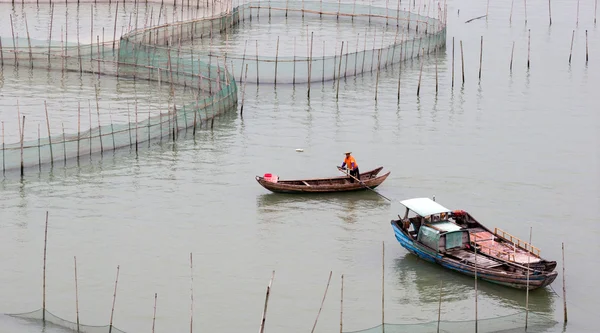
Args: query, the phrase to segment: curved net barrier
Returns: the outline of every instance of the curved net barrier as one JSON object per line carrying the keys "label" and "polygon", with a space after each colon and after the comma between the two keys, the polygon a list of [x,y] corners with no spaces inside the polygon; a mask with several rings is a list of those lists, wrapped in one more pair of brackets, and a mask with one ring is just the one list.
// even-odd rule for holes
{"label": "curved net barrier", "polygon": [[[73,332],[90,333],[126,333],[111,325],[98,326],[86,325],[79,323],[69,321],[56,316],[47,310],[40,309],[38,310],[26,313],[14,314],[6,314],[9,316],[30,322],[35,325],[37,324],[45,326],[45,332],[49,332],[48,326],[54,325],[58,328],[63,328]],[[64,330],[60,330],[62,333]]]}
{"label": "curved net barrier", "polygon": [[[160,86],[169,87],[170,95],[167,109],[156,114],[138,110],[137,101],[130,101],[133,109],[126,122],[100,124],[99,90],[96,86],[96,111],[99,125],[82,129],[78,118],[76,131],[52,131],[47,111],[44,125],[37,127],[37,140],[23,134],[35,127],[18,115],[19,138],[6,138],[2,121],[2,141],[0,159],[3,172],[20,169],[22,175],[26,168],[61,162],[125,147],[138,148],[141,143],[157,140],[176,140],[180,131],[191,130],[194,136],[197,128],[220,114],[237,108],[238,87],[236,82],[277,83],[307,83],[313,82],[339,79],[347,76],[376,71],[399,62],[433,52],[444,46],[446,37],[445,10],[437,3],[437,18],[421,15],[421,7],[417,13],[401,10],[399,1],[396,9],[361,5],[310,1],[255,1],[234,5],[230,0],[218,0],[182,2],[178,8],[176,0],[171,13],[167,14],[166,3],[156,1],[161,7],[142,18],[135,17],[135,30],[131,16],[142,4],[136,1],[117,1],[114,10],[116,18],[121,6],[129,3],[136,7],[130,14],[128,31],[117,36],[117,21],[115,17],[113,34],[115,40],[105,42],[104,36],[92,30],[89,42],[79,43],[79,24],[77,24],[77,43],[63,42],[62,27],[60,43],[52,39],[52,19],[54,15],[54,4],[50,4],[50,35],[47,41],[31,39],[25,17],[26,39],[16,36],[0,38],[0,66],[72,73],[144,82],[156,82]],[[353,51],[343,40],[340,49],[325,53],[325,46],[336,41],[322,41],[323,49],[316,47],[311,34],[305,55],[297,55],[295,39],[293,45],[282,41],[280,54],[279,37],[274,56],[260,55],[257,41],[255,56],[237,49],[230,48],[229,38],[247,22],[259,22],[266,19],[268,23],[284,20],[329,20],[340,26],[350,23],[386,27],[378,36],[376,27],[372,39],[365,31],[363,44],[357,36]],[[294,48],[292,56],[282,50]],[[70,29],[65,25],[65,41]],[[68,112],[77,113],[82,111],[73,109]],[[200,13],[201,6],[209,9]]]}
{"label": "curved net barrier", "polygon": [[[439,332],[473,332],[475,331],[483,333],[502,332],[522,332],[526,325],[526,315],[524,311],[515,314],[493,318],[481,319],[477,320],[477,330],[475,330],[476,320],[462,321],[447,321],[443,320],[439,322]],[[438,321],[431,322],[415,324],[391,324],[379,325],[368,329],[353,331],[344,331],[344,333],[381,333],[379,332],[392,333],[410,332],[413,333],[423,333],[438,332]],[[529,312],[527,320],[527,332],[543,332],[556,325],[557,323],[553,318],[546,315]]]}

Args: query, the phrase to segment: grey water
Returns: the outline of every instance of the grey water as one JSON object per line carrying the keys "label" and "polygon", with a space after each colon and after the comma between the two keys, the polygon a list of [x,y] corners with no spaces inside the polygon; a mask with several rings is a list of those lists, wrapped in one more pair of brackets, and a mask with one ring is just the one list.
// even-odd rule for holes
{"label": "grey water", "polygon": [[[55,315],[75,322],[74,255],[77,259],[80,321],[91,326],[109,324],[117,265],[120,269],[113,325],[129,333],[151,330],[155,292],[157,296],[156,331],[189,332],[192,285],[194,331],[229,331],[258,330],[267,284],[275,270],[265,330],[299,332],[312,329],[331,270],[334,275],[315,331],[339,331],[340,277],[344,273],[344,331],[356,331],[381,324],[382,245],[384,241],[385,322],[390,323],[419,323],[437,320],[440,278],[443,282],[441,320],[475,320],[475,281],[419,260],[396,243],[389,221],[403,212],[398,200],[435,195],[437,202],[451,209],[465,209],[489,227],[498,227],[527,241],[531,227],[533,244],[541,249],[543,257],[558,261],[559,278],[549,287],[529,293],[529,310],[552,316],[559,323],[545,332],[596,332],[597,291],[600,184],[600,122],[597,93],[600,89],[600,37],[592,1],[576,1],[552,0],[553,25],[549,26],[547,2],[527,3],[527,24],[523,2],[515,2],[512,15],[510,2],[474,2],[448,0],[448,43],[442,53],[424,57],[420,96],[416,96],[421,60],[403,62],[398,103],[398,65],[381,71],[375,102],[376,72],[342,79],[337,101],[335,80],[311,85],[311,98],[307,100],[307,85],[247,85],[243,115],[230,112],[216,119],[213,129],[207,128],[174,142],[154,144],[136,154],[126,150],[108,154],[82,166],[54,167],[53,172],[29,173],[23,180],[8,176],[0,180],[0,313],[22,313],[42,308],[42,263],[45,213],[49,212],[46,306]],[[346,150],[352,150],[362,171],[382,165],[392,174],[377,191],[394,200],[390,203],[371,192],[314,196],[272,195],[256,183],[254,176],[272,172],[282,178],[336,176]],[[526,292],[478,282],[478,318],[491,318],[525,311]],[[564,246],[569,324],[562,326],[563,300],[561,242]],[[36,332],[30,326],[2,316],[0,324],[14,332]],[[14,107],[2,102],[0,119],[16,118]],[[481,81],[478,77],[481,35],[484,39]],[[460,40],[463,44],[465,79],[462,84]],[[576,30],[572,61],[568,63],[572,32]],[[452,37],[455,43],[454,84],[452,88]],[[588,34],[589,62],[585,62],[585,30]],[[509,69],[513,42],[515,46],[512,73]],[[3,21],[12,7],[1,7]],[[193,255],[193,286],[191,281],[190,251]],[[435,93],[436,63],[440,90]],[[487,12],[489,17],[464,23]],[[1,37],[10,36],[10,30],[2,29]],[[530,66],[527,66],[529,32]]]}

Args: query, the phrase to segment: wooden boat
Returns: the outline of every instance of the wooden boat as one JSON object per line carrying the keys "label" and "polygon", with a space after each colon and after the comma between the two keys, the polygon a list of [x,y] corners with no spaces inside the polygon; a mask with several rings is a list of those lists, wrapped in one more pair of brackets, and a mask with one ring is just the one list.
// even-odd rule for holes
{"label": "wooden boat", "polygon": [[384,175],[378,176],[383,167],[377,168],[360,174],[360,183],[348,176],[343,176],[328,178],[300,179],[298,180],[279,180],[277,179],[271,180],[258,176],[255,177],[257,182],[266,189],[276,193],[317,193],[340,192],[366,190],[367,187],[373,189],[380,185],[389,176],[390,172],[385,173]]}
{"label": "wooden boat", "polygon": [[[537,289],[551,284],[557,278],[556,262],[542,259],[539,249],[497,228],[492,232],[463,210],[450,210],[428,198],[415,198],[399,202],[406,207],[405,216],[391,222],[397,240],[402,246],[422,259],[439,264],[444,267],[471,276],[475,276],[479,279],[519,289]],[[409,217],[410,212],[416,216]]]}

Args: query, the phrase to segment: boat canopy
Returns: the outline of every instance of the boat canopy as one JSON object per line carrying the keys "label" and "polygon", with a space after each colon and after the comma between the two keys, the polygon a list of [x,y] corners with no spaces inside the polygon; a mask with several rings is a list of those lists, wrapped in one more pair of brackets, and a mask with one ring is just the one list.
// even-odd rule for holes
{"label": "boat canopy", "polygon": [[400,201],[400,203],[410,210],[423,217],[441,213],[447,213],[451,211],[432,200],[428,198],[415,198],[411,199]]}

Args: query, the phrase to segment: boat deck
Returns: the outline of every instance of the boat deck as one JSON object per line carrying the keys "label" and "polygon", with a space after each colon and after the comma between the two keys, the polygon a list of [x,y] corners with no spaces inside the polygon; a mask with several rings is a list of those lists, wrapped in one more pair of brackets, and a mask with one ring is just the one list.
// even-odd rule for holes
{"label": "boat deck", "polygon": [[525,250],[511,246],[509,243],[501,242],[503,243],[494,240],[495,236],[491,233],[479,228],[469,230],[472,242],[474,242],[480,247],[480,251],[491,256],[521,264],[527,264],[529,259],[529,263],[537,263],[541,259]]}
{"label": "boat deck", "polygon": [[468,262],[481,268],[492,268],[497,267],[503,265],[503,263],[494,260],[480,255],[476,255],[472,252],[468,250],[460,249],[454,249],[456,250],[451,250],[446,253],[460,259],[461,262],[464,263]]}

